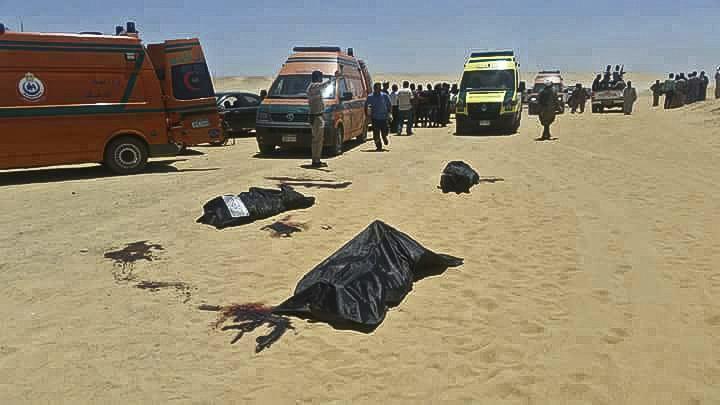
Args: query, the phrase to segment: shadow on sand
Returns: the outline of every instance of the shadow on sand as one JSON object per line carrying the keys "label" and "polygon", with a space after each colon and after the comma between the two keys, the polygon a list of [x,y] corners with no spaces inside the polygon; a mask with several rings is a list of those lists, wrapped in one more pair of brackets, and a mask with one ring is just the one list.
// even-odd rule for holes
{"label": "shadow on sand", "polygon": [[[295,159],[297,160],[310,159],[310,148],[288,148],[286,149],[277,149],[273,152],[269,154],[256,153],[253,157],[257,159]],[[357,140],[351,140],[345,142],[343,146],[343,153],[348,152],[364,144],[366,142],[361,142]],[[323,156],[323,160],[332,160],[340,156]]]}
{"label": "shadow on sand", "polygon": [[[48,183],[78,180],[83,180],[118,176],[101,165],[88,167],[66,167],[42,169],[31,169],[8,172],[0,172],[0,187],[14,185],[42,183]],[[153,162],[149,162],[144,171],[140,173],[126,176],[135,176],[151,174],[158,174],[211,171],[219,170],[219,168],[211,168],[179,169],[173,166],[173,163],[186,161],[186,159],[176,159]]]}

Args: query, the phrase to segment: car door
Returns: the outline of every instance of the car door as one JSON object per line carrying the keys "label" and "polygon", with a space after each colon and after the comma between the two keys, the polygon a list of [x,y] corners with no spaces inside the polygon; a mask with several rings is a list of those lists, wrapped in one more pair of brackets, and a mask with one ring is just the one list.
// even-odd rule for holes
{"label": "car door", "polygon": [[255,127],[257,111],[261,101],[259,97],[251,94],[243,94],[239,98],[240,107],[237,112],[237,121],[240,128],[247,129],[254,129]]}
{"label": "car door", "polygon": [[[352,100],[348,101],[340,101],[339,108],[341,112],[343,124],[344,132],[344,136],[346,140],[352,137],[353,130],[352,107],[351,109]],[[346,78],[343,77],[338,80],[338,99],[342,100],[343,95],[348,92],[350,92],[349,86],[347,84]]]}

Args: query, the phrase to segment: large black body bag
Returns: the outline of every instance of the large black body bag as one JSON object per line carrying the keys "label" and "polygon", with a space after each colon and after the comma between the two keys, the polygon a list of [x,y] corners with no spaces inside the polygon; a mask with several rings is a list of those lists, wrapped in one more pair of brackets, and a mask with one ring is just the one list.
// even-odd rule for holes
{"label": "large black body bag", "polygon": [[471,187],[480,183],[480,179],[479,174],[467,164],[461,161],[451,161],[445,168],[442,173],[440,181],[440,187],[444,193],[454,192],[457,193],[469,193]]}
{"label": "large black body bag", "polygon": [[449,267],[461,266],[463,259],[435,253],[425,248],[405,234],[380,221],[375,221],[354,238],[308,273],[299,281],[293,296],[274,308],[273,313],[280,315],[292,315],[310,318],[326,322],[373,328],[382,322],[389,307],[399,304],[412,289],[413,282],[427,276],[440,274]]}
{"label": "large black body bag", "polygon": [[237,195],[226,195],[217,197],[207,202],[203,207],[203,215],[196,222],[214,226],[219,229],[231,226],[246,224],[261,219],[268,218],[289,210],[308,208],[315,203],[315,197],[307,197],[287,185],[281,185],[279,190],[251,187],[248,192],[244,192]]}

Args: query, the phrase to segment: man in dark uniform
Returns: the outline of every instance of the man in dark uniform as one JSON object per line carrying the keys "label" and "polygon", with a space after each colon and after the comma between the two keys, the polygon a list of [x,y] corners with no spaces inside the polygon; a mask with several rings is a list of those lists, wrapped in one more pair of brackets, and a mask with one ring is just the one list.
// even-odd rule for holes
{"label": "man in dark uniform", "polygon": [[656,80],[656,82],[649,88],[652,92],[653,96],[653,102],[652,106],[654,107],[658,107],[659,105],[659,100],[662,93],[662,86],[660,82],[660,80]]}
{"label": "man in dark uniform", "polygon": [[709,79],[704,71],[703,70],[700,74],[700,95],[699,97],[700,101],[706,101],[707,99],[707,91],[709,84]]}
{"label": "man in dark uniform", "polygon": [[571,96],[571,113],[575,113],[578,108],[580,109],[580,114],[584,113],[585,107],[587,100],[588,96],[585,90],[580,83],[577,83],[573,92]]}
{"label": "man in dark uniform", "polygon": [[598,73],[592,84],[591,90],[594,92],[598,91],[600,88],[600,84],[602,79],[602,75]]}
{"label": "man in dark uniform", "polygon": [[539,140],[543,141],[547,140],[551,140],[550,125],[554,122],[558,108],[557,102],[558,104],[557,94],[550,80],[545,80],[545,87],[540,92],[538,96],[538,102],[540,110],[539,113],[539,119],[544,128],[543,133]]}

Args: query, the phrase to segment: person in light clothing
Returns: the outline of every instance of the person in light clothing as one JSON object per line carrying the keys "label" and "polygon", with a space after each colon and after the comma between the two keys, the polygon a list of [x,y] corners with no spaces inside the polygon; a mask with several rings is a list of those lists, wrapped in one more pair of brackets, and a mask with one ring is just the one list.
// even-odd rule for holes
{"label": "person in light clothing", "polygon": [[[323,81],[323,74],[319,71],[313,71],[311,77],[311,83],[308,87],[307,92],[310,122],[312,129],[312,143],[311,147],[312,161],[311,167],[315,168],[328,166],[320,160],[321,158],[324,140],[324,132],[325,122],[323,118],[325,107],[323,97],[323,93],[326,87],[330,85],[334,85],[335,81],[331,80]],[[336,72],[336,78],[340,72]]]}
{"label": "person in light clothing", "polygon": [[413,101],[414,95],[411,89],[408,81],[403,81],[403,88],[399,90],[397,98],[398,104],[398,117],[396,118],[397,124],[396,128],[395,128],[397,135],[401,135],[403,124],[407,120],[407,135],[409,136],[413,134]]}

